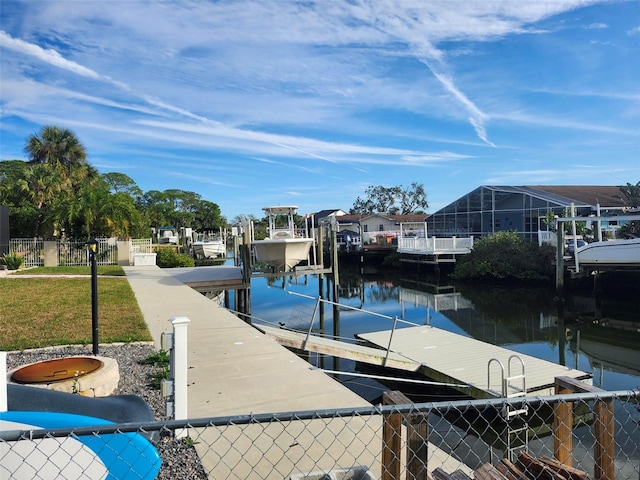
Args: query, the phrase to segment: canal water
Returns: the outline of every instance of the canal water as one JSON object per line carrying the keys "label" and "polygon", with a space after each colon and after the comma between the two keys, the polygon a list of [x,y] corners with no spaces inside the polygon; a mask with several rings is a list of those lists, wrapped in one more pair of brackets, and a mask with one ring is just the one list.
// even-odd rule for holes
{"label": "canal water", "polygon": [[[340,308],[327,304],[319,314],[313,315],[315,301],[298,295],[317,298],[321,290],[324,298],[333,300],[332,287],[327,278],[322,279],[317,275],[298,277],[251,278],[251,312],[255,323],[265,322],[274,325],[307,331],[314,316],[313,332],[354,341],[355,334],[391,329],[396,318],[398,328],[414,325],[429,325],[573,368],[592,373],[594,385],[607,390],[627,390],[640,388],[640,296],[636,285],[628,285],[629,293],[618,287],[612,292],[599,288],[600,293],[567,292],[559,302],[553,289],[536,287],[504,287],[456,285],[444,279],[423,275],[372,276],[342,268],[338,288]],[[361,374],[388,375],[387,371],[373,371],[370,367],[348,360],[309,354],[308,361],[316,367],[345,373],[334,377],[369,401],[376,402],[384,390],[395,389],[404,391],[416,402],[458,398],[462,395],[447,389],[431,388],[364,378]],[[631,277],[633,283],[639,277]]]}
{"label": "canal water", "polygon": [[[314,314],[315,300],[321,291],[323,298],[333,300],[332,285],[328,279],[313,275],[302,277],[255,277],[251,279],[251,315],[254,323],[267,323],[272,326],[308,331],[311,326],[313,333],[353,341],[356,334],[391,329],[395,322],[398,329],[413,325],[429,325],[593,374],[593,385],[609,391],[627,391],[640,388],[640,288],[638,276],[621,277],[613,286],[605,282],[587,284],[585,288],[572,290],[573,284],[568,285],[562,298],[558,299],[553,288],[508,286],[504,287],[454,284],[441,277],[394,274],[390,276],[360,274],[359,269],[352,271],[341,266],[338,294],[339,308],[329,304]],[[415,403],[449,401],[469,398],[451,388],[397,381],[385,377],[407,376],[407,373],[375,368],[349,360],[312,354],[302,354],[312,367],[321,368],[350,389],[373,404],[380,404],[382,393],[388,390],[401,390]],[[615,408],[617,458],[617,478],[637,478],[640,413],[632,404]],[[497,455],[506,455],[502,441],[493,434],[494,430],[481,414],[473,422],[458,453],[466,464],[474,467],[486,453],[487,443]],[[584,460],[576,461],[575,466],[591,471],[593,467],[586,452],[593,450],[590,426],[586,424],[573,430],[577,440],[573,452],[584,452]],[[551,423],[539,422],[534,413],[530,425],[536,431],[535,438],[546,452],[552,451]],[[461,418],[445,417],[435,419],[433,428],[444,432],[455,431],[454,424]]]}

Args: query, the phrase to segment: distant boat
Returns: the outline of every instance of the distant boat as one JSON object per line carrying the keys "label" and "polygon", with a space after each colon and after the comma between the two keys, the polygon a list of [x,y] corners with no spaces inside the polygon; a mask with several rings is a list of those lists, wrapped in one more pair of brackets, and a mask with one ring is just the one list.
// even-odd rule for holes
{"label": "distant boat", "polygon": [[578,261],[580,265],[612,265],[616,266],[631,265],[636,265],[640,264],[640,238],[633,238],[635,239],[621,240],[603,241],[590,243],[578,248],[575,252]]}
{"label": "distant boat", "polygon": [[315,240],[298,233],[294,221],[294,216],[297,211],[298,206],[279,206],[275,207],[264,207],[263,210],[269,218],[268,238],[252,242],[257,262],[264,262],[278,272],[293,270],[296,265],[308,259],[310,249]]}
{"label": "distant boat", "polygon": [[214,258],[221,257],[226,255],[226,244],[224,236],[221,231],[216,232],[214,229],[200,229],[195,234],[195,238],[192,244],[193,253],[196,258]]}
{"label": "distant boat", "polygon": [[163,226],[158,228],[157,237],[158,235],[158,244],[167,244],[178,245],[178,235],[176,227],[172,226]]}

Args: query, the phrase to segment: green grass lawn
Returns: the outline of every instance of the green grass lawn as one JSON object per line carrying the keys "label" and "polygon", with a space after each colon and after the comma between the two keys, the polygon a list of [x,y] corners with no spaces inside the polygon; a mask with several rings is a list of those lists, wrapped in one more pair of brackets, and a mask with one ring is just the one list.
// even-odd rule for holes
{"label": "green grass lawn", "polygon": [[[13,275],[91,275],[91,266],[62,266],[60,267],[38,267],[19,270],[14,272]],[[126,276],[121,266],[113,265],[106,265],[104,266],[97,266],[97,274],[101,276]]]}
{"label": "green grass lawn", "polygon": [[[59,345],[92,343],[92,305],[90,277],[57,277],[29,278],[18,275],[12,278],[0,277],[0,350],[8,351]],[[152,341],[151,337],[134,295],[126,278],[111,278],[123,274],[122,267],[99,267],[98,275],[109,275],[109,278],[98,278],[98,305],[99,343],[143,341]],[[90,267],[55,267],[24,270],[22,274],[63,275],[90,275]]]}

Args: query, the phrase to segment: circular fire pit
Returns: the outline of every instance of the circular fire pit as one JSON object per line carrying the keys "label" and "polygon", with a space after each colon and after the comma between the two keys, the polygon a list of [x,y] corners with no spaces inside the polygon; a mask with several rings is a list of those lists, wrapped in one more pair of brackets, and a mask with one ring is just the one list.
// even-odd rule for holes
{"label": "circular fire pit", "polygon": [[100,357],[73,356],[33,363],[20,367],[9,372],[7,380],[10,382],[93,397],[110,395],[117,387],[119,379],[118,363],[112,358]]}

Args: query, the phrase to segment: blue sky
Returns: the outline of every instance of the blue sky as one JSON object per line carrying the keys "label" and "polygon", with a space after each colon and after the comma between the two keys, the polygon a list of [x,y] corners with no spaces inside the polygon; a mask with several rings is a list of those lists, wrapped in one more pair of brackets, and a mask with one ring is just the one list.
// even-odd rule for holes
{"label": "blue sky", "polygon": [[241,213],[262,217],[261,206],[299,204],[302,215],[333,207],[348,210],[368,186],[424,184],[432,213],[480,185],[618,185],[640,182],[640,1],[328,0],[296,2],[283,0],[185,1],[23,1],[3,0],[0,9],[1,124],[0,159],[24,159],[25,139],[48,123],[72,129],[85,146],[91,163],[103,173],[115,171],[130,175],[143,190],[179,189],[193,191],[218,204],[229,221]]}

